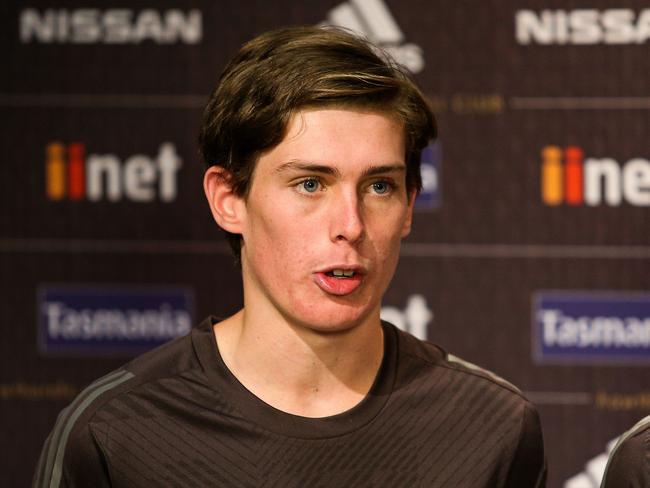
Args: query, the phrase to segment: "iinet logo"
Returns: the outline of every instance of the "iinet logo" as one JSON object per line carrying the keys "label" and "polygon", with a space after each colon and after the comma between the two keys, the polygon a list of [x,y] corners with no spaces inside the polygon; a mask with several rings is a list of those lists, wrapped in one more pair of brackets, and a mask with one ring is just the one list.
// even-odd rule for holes
{"label": "iinet logo", "polygon": [[416,294],[409,297],[405,309],[401,310],[392,306],[385,306],[381,307],[381,318],[390,322],[400,329],[408,332],[422,340],[427,340],[427,331],[428,325],[433,318],[433,312],[428,308],[426,300],[422,295]]}
{"label": "iinet logo", "polygon": [[575,206],[583,205],[594,206],[602,205],[619,206],[624,202],[634,206],[650,206],[650,161],[639,158],[632,159],[622,164],[611,158],[584,158],[584,151],[578,146],[569,146],[563,149],[557,146],[547,146],[542,149],[541,188],[542,201],[547,205],[554,206],[564,204]]}
{"label": "iinet logo", "polygon": [[101,155],[90,154],[87,158],[85,144],[77,143],[66,145],[59,142],[53,142],[47,146],[45,167],[46,171],[46,194],[49,199],[57,201],[66,199],[98,201],[105,200],[115,202],[126,199],[136,202],[150,202],[155,200],[157,195],[162,202],[170,202],[175,200],[177,195],[177,173],[183,164],[176,152],[174,145],[168,142],[161,144],[157,158],[153,158],[143,155],[133,155],[123,162],[116,156],[111,154]]}

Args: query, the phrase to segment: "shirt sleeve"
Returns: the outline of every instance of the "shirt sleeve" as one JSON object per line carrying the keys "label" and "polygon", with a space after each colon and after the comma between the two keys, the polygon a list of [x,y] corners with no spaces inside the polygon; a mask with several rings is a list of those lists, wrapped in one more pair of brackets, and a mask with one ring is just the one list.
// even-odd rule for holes
{"label": "shirt sleeve", "polygon": [[76,425],[70,424],[70,418],[66,416],[66,409],[59,416],[52,432],[45,441],[34,476],[32,483],[32,488],[70,488],[93,487],[102,488],[111,486],[107,463],[99,445],[87,425]]}
{"label": "shirt sleeve", "polygon": [[505,485],[506,488],[542,488],[546,486],[547,469],[540,420],[537,412],[532,405],[527,403],[524,409],[519,441],[514,453]]}

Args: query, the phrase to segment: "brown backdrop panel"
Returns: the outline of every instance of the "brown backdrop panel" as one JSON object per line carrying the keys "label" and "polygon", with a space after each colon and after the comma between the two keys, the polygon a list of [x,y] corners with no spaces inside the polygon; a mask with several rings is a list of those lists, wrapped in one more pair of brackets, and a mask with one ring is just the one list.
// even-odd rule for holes
{"label": "brown backdrop panel", "polygon": [[[403,248],[403,259],[384,304],[405,313],[416,294],[433,314],[426,336],[451,352],[490,369],[519,385],[541,410],[549,463],[549,487],[556,487],[585,470],[585,464],[605,451],[608,442],[650,411],[646,365],[587,363],[541,364],[534,361],[532,311],[534,294],[542,290],[635,293],[650,289],[650,208],[623,201],[621,205],[546,206],[541,197],[541,151],[548,146],[578,146],[587,158],[612,158],[620,169],[632,159],[650,160],[647,42],[577,44],[551,36],[549,43],[517,41],[517,12],[525,10],[539,20],[544,10],[571,17],[576,9],[592,8],[600,20],[608,8],[628,9],[636,20],[644,2],[489,1],[471,2],[383,0],[384,5],[402,37],[386,47],[424,62],[414,75],[436,110],[440,128],[440,207],[417,211],[413,231]],[[212,222],[201,191],[202,170],[195,141],[202,107],[222,67],[242,42],[267,29],[290,24],[316,24],[329,18],[334,9],[347,2],[371,35],[372,22],[353,1],[275,2],[222,0],[109,5],[130,12],[133,30],[143,10],[152,10],[162,18],[172,9],[200,14],[201,33],[195,41],[105,43],[104,30],[93,42],[77,43],[64,36],[45,43],[32,36],[29,42],[21,42],[21,15],[33,8],[40,17],[74,15],[80,9],[94,9],[99,20],[109,9],[104,2],[4,2],[0,9],[0,36],[5,70],[0,78],[1,149],[4,157],[0,169],[0,323],[4,339],[0,346],[0,420],[5,441],[0,470],[3,486],[26,486],[41,445],[59,410],[86,384],[126,361],[124,357],[45,356],[38,350],[37,293],[42,284],[142,286],[173,286],[190,290],[194,297],[193,318],[231,313],[241,305],[240,279],[221,234]],[[124,194],[116,200],[54,201],[47,196],[47,146],[54,142],[83,144],[86,156],[114,157],[121,169],[135,155],[155,164],[163,146],[170,145],[182,164],[174,174],[175,196],[165,201],[156,185],[153,200],[139,202]]]}

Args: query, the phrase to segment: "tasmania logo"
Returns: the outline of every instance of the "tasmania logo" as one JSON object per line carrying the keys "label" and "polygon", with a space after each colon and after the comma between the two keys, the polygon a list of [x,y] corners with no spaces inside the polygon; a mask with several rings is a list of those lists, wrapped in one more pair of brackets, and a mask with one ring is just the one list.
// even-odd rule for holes
{"label": "tasmania logo", "polygon": [[164,202],[175,201],[177,194],[177,173],[183,164],[173,144],[168,142],[161,144],[157,157],[153,158],[140,154],[131,156],[123,162],[115,155],[111,154],[98,155],[92,154],[86,157],[86,149],[84,144],[77,142],[66,145],[60,142],[52,142],[47,146],[45,163],[46,181],[45,193],[48,199],[55,201],[68,200],[77,201],[84,200],[97,201],[106,200],[114,202],[125,200],[137,202],[151,202],[157,198]]}
{"label": "tasmania logo", "polygon": [[622,164],[611,158],[585,158],[583,149],[577,146],[568,146],[563,149],[557,146],[545,146],[541,152],[541,199],[546,205],[553,206],[564,204],[571,206],[597,206],[602,205],[619,206],[624,202],[630,205],[644,207],[650,206],[650,161],[640,158],[634,158]]}
{"label": "tasmania logo", "polygon": [[39,350],[46,355],[83,355],[94,356],[98,354],[114,355],[123,354],[134,355],[158,346],[167,341],[187,334],[191,329],[194,298],[192,290],[181,287],[141,287],[127,284],[107,285],[84,283],[68,284],[45,284],[39,287],[38,299],[39,321]]}

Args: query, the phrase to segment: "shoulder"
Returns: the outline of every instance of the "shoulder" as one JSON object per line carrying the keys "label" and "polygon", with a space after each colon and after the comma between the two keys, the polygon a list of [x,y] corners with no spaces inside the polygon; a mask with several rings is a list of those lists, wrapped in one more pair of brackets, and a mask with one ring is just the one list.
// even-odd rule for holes
{"label": "shoulder", "polygon": [[414,402],[426,406],[420,414],[427,415],[429,410],[445,418],[444,425],[456,425],[458,439],[472,437],[479,444],[487,443],[493,446],[491,455],[496,455],[495,465],[501,465],[503,479],[507,480],[506,486],[523,486],[540,487],[545,485],[546,465],[540,419],[535,407],[516,386],[492,372],[448,353],[438,345],[418,339],[408,333],[396,329],[398,348],[398,374],[395,391],[398,396],[416,397]]}
{"label": "shoulder", "polygon": [[485,406],[473,415],[493,416],[499,414],[505,415],[510,419],[521,419],[521,429],[526,429],[526,423],[538,421],[538,415],[535,407],[516,386],[494,373],[486,369],[448,353],[438,345],[417,338],[392,326],[395,332],[397,345],[397,367],[396,390],[404,391],[406,395],[426,395],[429,401],[437,402],[445,401],[457,416],[467,412],[474,412],[473,403]]}
{"label": "shoulder", "polygon": [[614,488],[632,486],[648,486],[650,482],[650,416],[647,416],[621,436],[611,453],[608,461],[602,485],[603,488]]}
{"label": "shoulder", "polygon": [[[194,351],[193,330],[190,334],[167,343],[136,358],[119,368],[94,381],[78,394],[71,404],[61,411],[53,429],[44,446],[35,477],[35,486],[40,486],[40,480],[49,485],[56,486],[68,478],[93,480],[94,486],[101,486],[98,481],[107,469],[103,457],[101,437],[103,429],[94,429],[95,425],[108,425],[147,412],[147,397],[152,398],[158,395],[157,391],[184,376],[195,374],[200,371],[201,365]],[[206,327],[205,321],[197,328]],[[77,483],[72,486],[85,486]]]}
{"label": "shoulder", "polygon": [[443,372],[455,380],[495,394],[500,393],[516,401],[528,404],[528,400],[524,396],[519,388],[491,371],[456,356],[448,353],[441,347],[430,342],[421,340],[406,332],[395,328],[398,345],[398,355],[400,363],[418,371],[423,375],[439,374]]}
{"label": "shoulder", "polygon": [[[195,328],[190,334],[171,341],[159,347],[140,355],[116,370],[93,382],[80,393],[68,409],[76,412],[80,419],[90,420],[108,404],[126,395],[135,394],[151,388],[156,384],[175,379],[202,368],[194,349],[193,335],[197,332]],[[206,326],[203,322],[198,328]]]}

